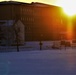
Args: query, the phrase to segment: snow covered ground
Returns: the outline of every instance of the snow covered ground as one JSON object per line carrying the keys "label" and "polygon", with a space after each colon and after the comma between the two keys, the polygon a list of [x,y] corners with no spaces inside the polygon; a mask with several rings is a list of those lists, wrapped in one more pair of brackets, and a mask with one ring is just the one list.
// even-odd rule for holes
{"label": "snow covered ground", "polygon": [[[20,49],[24,49],[23,51],[17,52],[16,53],[16,49],[14,47],[13,49],[14,51],[15,50],[15,52],[13,51],[14,52],[0,52],[0,75],[76,75],[76,49],[68,48],[65,50],[64,48],[60,50],[60,49],[53,50],[55,49],[53,49],[49,50],[51,49],[46,50],[39,50],[39,48],[38,44],[39,43],[35,44],[31,43],[33,44],[29,44],[29,46],[35,46],[33,47],[37,46],[38,48],[37,48],[33,50],[32,49],[31,51],[32,47],[29,52],[27,49],[29,49],[27,48],[22,48]],[[46,47],[48,45],[49,47],[49,44],[46,44]],[[11,51],[12,49],[12,48],[9,48]],[[43,49],[44,49],[45,46],[43,46]],[[6,49],[8,49],[7,47]],[[26,49],[26,51],[24,51],[25,50]]]}

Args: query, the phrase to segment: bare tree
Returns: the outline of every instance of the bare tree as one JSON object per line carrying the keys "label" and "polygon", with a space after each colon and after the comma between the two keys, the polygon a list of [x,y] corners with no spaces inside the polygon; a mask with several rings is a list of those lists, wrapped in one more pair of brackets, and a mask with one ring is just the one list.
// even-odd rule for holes
{"label": "bare tree", "polygon": [[16,29],[14,25],[15,37],[16,35],[16,40],[17,52],[19,52],[19,40],[18,36],[19,30],[17,27]]}

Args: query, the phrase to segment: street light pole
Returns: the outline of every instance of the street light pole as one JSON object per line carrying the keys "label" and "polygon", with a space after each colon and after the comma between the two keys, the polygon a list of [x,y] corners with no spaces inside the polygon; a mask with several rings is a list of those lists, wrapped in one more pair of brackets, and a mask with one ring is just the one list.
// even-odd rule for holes
{"label": "street light pole", "polygon": [[40,46],[40,50],[42,50],[42,37],[43,35],[41,33],[40,38],[41,36],[39,44]]}

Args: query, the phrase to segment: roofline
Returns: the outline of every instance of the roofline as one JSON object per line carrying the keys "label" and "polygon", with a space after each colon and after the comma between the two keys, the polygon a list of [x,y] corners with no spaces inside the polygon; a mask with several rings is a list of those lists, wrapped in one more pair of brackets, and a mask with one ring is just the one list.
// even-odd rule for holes
{"label": "roofline", "polygon": [[30,5],[38,7],[48,7],[52,6],[53,7],[57,7],[61,8],[61,7],[53,5],[42,3],[38,2],[34,2],[28,3],[16,1],[2,1],[1,0],[0,5],[8,5],[12,4],[17,5],[23,5],[21,4],[26,5]]}

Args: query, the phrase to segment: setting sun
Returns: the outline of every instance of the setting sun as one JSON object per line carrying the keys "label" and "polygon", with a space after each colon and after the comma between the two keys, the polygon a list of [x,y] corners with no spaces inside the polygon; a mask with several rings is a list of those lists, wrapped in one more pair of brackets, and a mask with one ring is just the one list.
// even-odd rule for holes
{"label": "setting sun", "polygon": [[59,0],[57,3],[57,5],[61,6],[66,14],[70,16],[72,16],[76,14],[76,6],[75,8],[76,4],[76,0]]}

